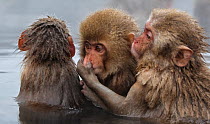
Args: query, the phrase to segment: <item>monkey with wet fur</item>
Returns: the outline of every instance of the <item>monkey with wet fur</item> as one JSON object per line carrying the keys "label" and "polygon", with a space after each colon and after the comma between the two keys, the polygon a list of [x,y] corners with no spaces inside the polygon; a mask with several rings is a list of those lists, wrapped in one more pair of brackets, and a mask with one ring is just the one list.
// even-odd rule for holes
{"label": "monkey with wet fur", "polygon": [[72,38],[70,35],[65,23],[65,22],[58,19],[51,17],[43,18],[34,23],[27,29],[22,33],[18,42],[18,46],[21,51],[26,51],[25,57],[23,61],[23,68],[21,76],[21,85],[19,94],[16,99],[19,103],[32,104],[41,104],[45,105],[72,108],[80,108],[84,104],[86,100],[84,96],[81,92],[81,87],[79,83],[79,78],[77,73],[75,64],[72,59],[75,53],[75,49]]}
{"label": "monkey with wet fur", "polygon": [[79,60],[77,70],[90,89],[97,93],[106,105],[109,110],[115,114],[133,117],[142,117],[168,120],[172,122],[184,121],[189,122],[210,121],[210,72],[201,54],[207,52],[207,48],[208,44],[203,41],[206,37],[204,35],[204,30],[198,25],[197,21],[187,14],[187,13],[173,9],[154,9],[151,14],[149,19],[145,25],[144,32],[138,37],[133,37],[134,41],[132,45],[132,52],[138,61],[137,74],[137,81],[130,89],[126,97],[120,95],[112,91],[101,84],[90,68],[85,68]]}
{"label": "monkey with wet fur", "polygon": [[[133,18],[121,11],[116,9],[105,9],[96,12],[87,17],[84,21],[81,22],[80,29],[80,53],[81,59],[84,59],[84,66],[92,65],[93,70],[100,82],[115,92],[121,95],[126,96],[128,91],[135,81],[135,74],[136,62],[130,51],[132,41],[131,43],[129,36],[129,33],[133,32],[134,33],[138,33],[139,30]],[[82,91],[87,97],[86,93]]]}

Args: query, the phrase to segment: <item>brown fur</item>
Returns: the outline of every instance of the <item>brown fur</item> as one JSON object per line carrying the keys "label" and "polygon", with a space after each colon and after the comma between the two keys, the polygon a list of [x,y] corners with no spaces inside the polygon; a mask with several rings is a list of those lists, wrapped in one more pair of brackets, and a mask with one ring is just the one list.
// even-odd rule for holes
{"label": "brown fur", "polygon": [[[208,44],[203,41],[206,37],[204,35],[204,31],[193,18],[186,13],[173,9],[155,9],[152,13],[149,20],[146,24],[150,24],[153,34],[154,40],[153,42],[145,35],[148,31],[150,27],[143,32],[138,42],[143,42],[150,41],[150,42],[149,48],[144,51],[143,55],[139,58],[137,70],[137,81],[130,89],[127,96],[124,97],[113,92],[108,88],[102,85],[93,74],[80,63],[78,63],[77,68],[78,72],[82,78],[86,81],[86,85],[99,95],[101,99],[106,105],[108,110],[109,110],[115,114],[133,117],[139,117],[154,118],[162,120],[168,120],[171,122],[178,122],[180,121],[196,123],[210,123],[210,71],[202,57],[202,53],[207,52],[207,48]],[[192,50],[193,54],[186,65],[181,67],[176,65],[176,61],[174,59],[180,50],[180,46],[184,46]],[[83,90],[87,91],[84,86]]]}
{"label": "brown fur", "polygon": [[84,46],[84,42],[87,41],[91,42],[92,41],[97,42],[104,41],[104,45],[105,43],[107,48],[107,54],[108,52],[105,62],[105,71],[103,74],[97,75],[101,83],[108,87],[114,91],[122,95],[126,95],[128,91],[131,86],[135,81],[135,71],[136,63],[134,59],[131,55],[130,49],[131,43],[129,42],[128,35],[129,33],[134,32],[134,33],[138,32],[138,28],[135,22],[132,18],[121,11],[113,9],[103,9],[105,10],[98,11],[89,16],[81,23],[80,28],[81,41],[80,44],[80,52],[81,58],[84,58],[86,54],[85,51]]}
{"label": "brown fur", "polygon": [[[204,34],[204,30],[198,25],[196,20],[195,20],[190,16],[187,13],[176,10],[170,9],[154,9],[150,17],[151,26],[155,29],[156,36],[153,44],[151,49],[147,50],[144,55],[140,60],[138,64],[138,77],[137,82],[140,82],[144,89],[145,93],[143,99],[145,105],[142,112],[143,116],[149,117],[164,118],[171,118],[177,120],[181,118],[190,117],[195,118],[206,119],[210,119],[210,72],[204,61],[201,53],[207,52],[207,44],[203,41],[205,38]],[[190,61],[187,66],[183,67],[179,67],[174,64],[172,58],[175,56],[177,48],[181,45],[184,45],[190,48],[194,53]],[[150,76],[143,78],[147,70],[151,70]]]}
{"label": "brown fur", "polygon": [[[195,20],[190,16],[187,13],[176,10],[168,9],[155,9],[152,13],[149,20],[154,28],[157,35],[153,45],[152,49],[146,51],[144,55],[140,60],[138,64],[138,73],[139,71],[137,82],[142,82],[145,91],[147,91],[147,94],[144,94],[144,100],[146,104],[143,115],[149,117],[163,117],[179,119],[185,117],[192,117],[206,119],[210,119],[210,72],[204,61],[201,53],[207,52],[206,48],[208,45],[203,41],[205,37],[203,29],[198,25],[196,20]],[[176,53],[176,50],[179,45],[184,45],[190,48],[194,53],[190,61],[186,67],[179,67],[174,64],[172,60]],[[150,76],[147,79],[141,78],[145,70],[151,70]]]}
{"label": "brown fur", "polygon": [[24,64],[23,69],[21,76],[21,86],[19,94],[16,100],[21,103],[46,104],[56,106],[76,108],[80,108],[85,101],[84,97],[80,91],[79,79],[78,75],[76,71],[75,64],[70,56],[70,53],[68,48],[69,44],[68,45],[67,37],[69,36],[69,32],[65,24],[65,22],[58,19],[51,17],[47,17],[49,18],[44,18],[40,19],[28,28],[25,37],[27,40],[24,44],[24,46],[30,48],[26,53],[23,63]]}

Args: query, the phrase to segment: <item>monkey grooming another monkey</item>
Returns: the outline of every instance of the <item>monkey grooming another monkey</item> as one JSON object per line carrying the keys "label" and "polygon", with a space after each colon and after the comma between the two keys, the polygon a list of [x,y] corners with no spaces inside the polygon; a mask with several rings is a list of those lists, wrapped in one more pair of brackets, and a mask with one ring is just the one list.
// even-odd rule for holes
{"label": "monkey grooming another monkey", "polygon": [[138,27],[135,22],[134,19],[129,16],[123,12],[119,10],[115,9],[105,9],[96,12],[87,17],[84,21],[81,22],[80,29],[80,53],[81,59],[84,59],[84,66],[92,65],[93,71],[101,83],[120,95],[126,96],[128,91],[135,81],[135,74],[136,62],[130,51],[131,46],[131,42],[129,38],[129,33],[138,33],[139,31]]}
{"label": "monkey grooming another monkey", "polygon": [[73,43],[72,37],[71,37],[64,21],[51,17],[43,18],[34,23],[27,29],[22,33],[18,42],[18,46],[21,51],[26,51],[25,57],[23,61],[23,70],[21,76],[21,85],[19,94],[16,99],[19,103],[32,104],[42,104],[52,106],[56,106],[65,108],[80,108],[84,104],[86,100],[84,96],[81,92],[81,87],[79,83],[79,78],[77,73],[75,64],[72,59],[75,53],[75,47]]}
{"label": "monkey grooming another monkey", "polygon": [[133,117],[139,117],[154,118],[162,120],[163,119],[172,122],[177,122],[181,121],[195,123],[209,123],[210,119],[210,71],[202,57],[202,53],[208,52],[207,49],[208,44],[203,41],[206,37],[204,35],[204,30],[198,25],[197,21],[187,14],[187,13],[173,9],[154,9],[151,14],[149,19],[145,25],[144,31],[138,38],[133,38],[134,40],[131,51],[138,61],[137,74],[137,81],[130,89],[127,96],[125,97],[114,92],[102,85],[93,72],[92,68],[84,67],[81,61],[78,62],[77,70],[89,88],[98,94],[100,98],[105,104],[110,111],[116,114]]}

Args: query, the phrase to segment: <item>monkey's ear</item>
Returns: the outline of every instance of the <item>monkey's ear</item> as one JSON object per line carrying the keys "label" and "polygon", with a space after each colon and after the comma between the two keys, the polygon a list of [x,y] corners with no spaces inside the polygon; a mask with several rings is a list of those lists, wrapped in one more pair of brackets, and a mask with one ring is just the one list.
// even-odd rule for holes
{"label": "monkey's ear", "polygon": [[182,67],[186,66],[190,60],[192,56],[193,52],[191,49],[185,46],[182,45],[178,47],[178,50],[174,58],[173,59],[174,62],[177,66]]}
{"label": "monkey's ear", "polygon": [[71,36],[67,36],[69,37],[67,38],[69,43],[69,50],[72,58],[75,54],[75,48],[72,37]]}
{"label": "monkey's ear", "polygon": [[26,34],[26,30],[23,32],[22,32],[20,37],[18,41],[18,47],[21,51],[25,51],[29,49],[29,48],[24,46],[25,41],[26,43],[26,37],[25,39]]}
{"label": "monkey's ear", "polygon": [[132,43],[134,42],[135,34],[133,33],[129,33],[128,36],[129,41]]}

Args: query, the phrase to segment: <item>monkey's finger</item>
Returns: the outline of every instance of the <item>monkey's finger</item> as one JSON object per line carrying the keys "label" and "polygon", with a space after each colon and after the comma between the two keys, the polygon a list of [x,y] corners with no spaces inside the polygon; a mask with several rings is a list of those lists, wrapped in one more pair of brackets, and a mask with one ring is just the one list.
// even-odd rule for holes
{"label": "monkey's finger", "polygon": [[82,86],[84,85],[84,81],[82,79],[80,82],[81,87]]}
{"label": "monkey's finger", "polygon": [[81,92],[87,99],[87,100],[91,101],[90,100],[87,96],[87,94],[86,90],[82,89]]}
{"label": "monkey's finger", "polygon": [[84,95],[86,91],[83,89],[81,91]]}
{"label": "monkey's finger", "polygon": [[92,66],[91,62],[88,62],[86,67],[87,69],[91,69],[92,67]]}
{"label": "monkey's finger", "polygon": [[85,70],[85,67],[83,65],[81,60],[79,60],[77,64],[77,68],[76,71],[80,74],[82,74],[83,71],[81,70]]}
{"label": "monkey's finger", "polygon": [[85,67],[89,73],[90,74],[94,74],[93,70],[93,66],[91,62],[88,62],[86,67]]}
{"label": "monkey's finger", "polygon": [[86,75],[92,73],[93,73],[92,64],[90,63],[88,63],[88,67],[86,67],[83,65],[83,61],[80,59],[77,64],[77,71],[82,77],[82,75]]}
{"label": "monkey's finger", "polygon": [[76,70],[82,79],[83,80],[85,81],[83,82],[87,82],[86,77],[87,79],[87,75],[89,75],[89,73],[86,68],[85,68],[81,62],[82,61],[78,61],[77,65],[77,69]]}
{"label": "monkey's finger", "polygon": [[85,85],[84,84],[82,88],[85,89],[86,89],[87,86]]}
{"label": "monkey's finger", "polygon": [[82,63],[82,59],[79,59],[78,63],[77,61],[77,65],[81,65]]}

